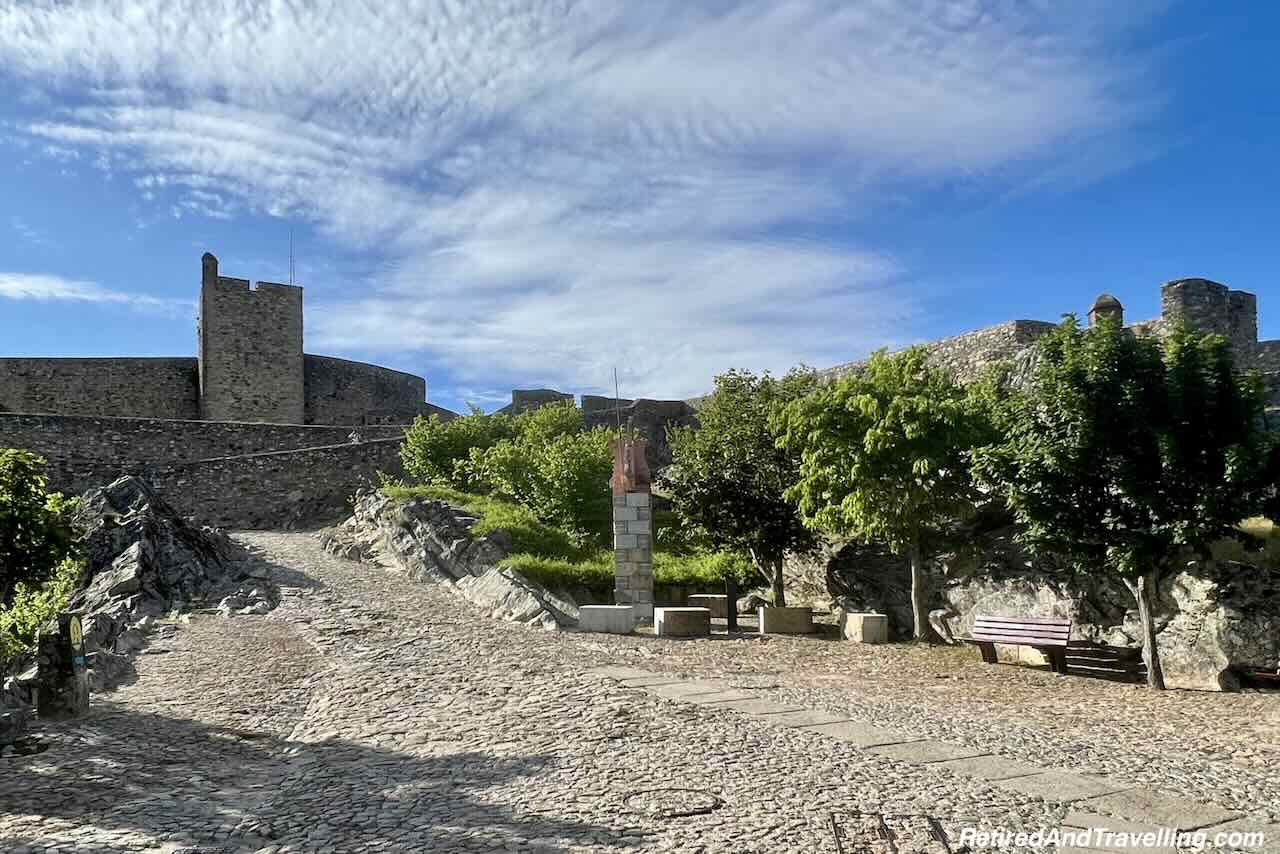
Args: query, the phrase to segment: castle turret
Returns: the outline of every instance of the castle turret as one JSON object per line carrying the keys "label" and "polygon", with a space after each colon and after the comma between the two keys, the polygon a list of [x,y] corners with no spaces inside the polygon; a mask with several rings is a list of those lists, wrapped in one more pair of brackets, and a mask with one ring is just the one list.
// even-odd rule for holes
{"label": "castle turret", "polygon": [[1097,297],[1088,313],[1088,321],[1090,326],[1097,326],[1102,317],[1114,317],[1118,323],[1123,324],[1123,307],[1117,298],[1108,293],[1103,293]]}
{"label": "castle turret", "polygon": [[1162,286],[1162,319],[1167,326],[1180,319],[1199,332],[1218,334],[1226,337],[1239,358],[1250,358],[1258,340],[1257,321],[1257,299],[1253,293],[1230,290],[1226,285],[1200,278],[1188,278],[1168,282]]}
{"label": "castle turret", "polygon": [[304,424],[304,381],[302,287],[262,282],[251,288],[249,280],[219,276],[217,258],[207,252],[202,258],[202,279],[199,330],[200,413],[203,420]]}

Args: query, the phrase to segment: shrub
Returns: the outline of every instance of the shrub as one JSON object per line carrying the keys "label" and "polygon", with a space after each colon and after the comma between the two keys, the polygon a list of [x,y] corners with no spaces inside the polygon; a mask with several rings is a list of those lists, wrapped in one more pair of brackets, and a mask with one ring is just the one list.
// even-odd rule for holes
{"label": "shrub", "polygon": [[53,618],[65,605],[73,592],[83,566],[82,562],[67,557],[56,566],[51,576],[41,584],[19,582],[15,587],[12,603],[6,608],[0,609],[0,662],[12,658],[33,646],[39,629]]}
{"label": "shrub", "polygon": [[416,482],[458,486],[454,479],[456,466],[467,459],[473,448],[485,449],[516,434],[512,417],[501,414],[485,414],[473,409],[470,414],[443,423],[437,415],[417,417],[401,446],[401,459],[406,473]]}
{"label": "shrub", "polygon": [[0,604],[8,603],[18,583],[38,584],[49,578],[56,568],[72,551],[72,532],[68,521],[74,500],[46,491],[46,480],[41,471],[45,461],[34,453],[13,449],[0,449]]}

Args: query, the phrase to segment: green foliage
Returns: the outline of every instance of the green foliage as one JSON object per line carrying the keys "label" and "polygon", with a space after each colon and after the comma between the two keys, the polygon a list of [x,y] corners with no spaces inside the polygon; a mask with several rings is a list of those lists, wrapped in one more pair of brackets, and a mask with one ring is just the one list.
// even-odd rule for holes
{"label": "green foliage", "polygon": [[423,498],[444,501],[454,506],[465,508],[476,515],[477,521],[472,531],[479,536],[500,529],[508,531],[513,540],[513,552],[526,553],[549,559],[576,562],[582,560],[593,551],[579,544],[566,532],[538,520],[528,508],[490,496],[469,494],[447,487],[426,485],[396,486],[386,485],[380,490],[389,497],[402,501]]}
{"label": "green foliage", "polygon": [[0,604],[7,602],[19,583],[37,584],[48,578],[59,564],[71,553],[73,535],[68,521],[75,499],[65,499],[60,493],[46,493],[46,480],[41,472],[45,461],[34,453],[13,449],[0,449]]}
{"label": "green foliage", "polygon": [[610,507],[608,484],[612,466],[607,430],[586,431],[583,414],[572,402],[545,406],[513,416],[475,412],[443,424],[436,416],[416,421],[400,450],[406,472],[417,483],[450,487],[472,493],[485,493],[514,501],[531,510],[538,519],[603,543],[609,529]]}
{"label": "green foliage", "polygon": [[1204,553],[1219,539],[1238,536],[1240,520],[1259,514],[1275,491],[1275,451],[1260,426],[1264,402],[1257,379],[1235,376],[1231,350],[1223,338],[1179,328],[1163,343],[1131,334],[1109,319],[1086,331],[1070,318],[1040,342],[1042,360],[1029,393],[1013,397],[1007,439],[977,452],[976,474],[982,486],[1002,493],[1024,527],[1023,540],[1034,549],[1074,555],[1085,566],[1104,567],[1129,579],[1166,564],[1183,547]]}
{"label": "green foliage", "polygon": [[1072,317],[1039,342],[1041,361],[1030,390],[1011,399],[1007,438],[976,453],[975,475],[984,487],[1003,494],[1023,527],[1022,539],[1034,550],[1072,555],[1084,569],[1119,574],[1138,600],[1150,685],[1163,688],[1152,613],[1160,577],[1185,548],[1207,556],[1222,538],[1242,536],[1239,522],[1275,508],[1278,448],[1262,430],[1263,394],[1256,376],[1236,376],[1230,346],[1219,336],[1197,334],[1182,325],[1163,342],[1133,335],[1111,317],[1086,330]]}
{"label": "green foliage", "polygon": [[[553,589],[583,588],[605,596],[612,590],[614,583],[614,559],[612,551],[576,541],[567,533],[537,520],[527,508],[490,496],[467,494],[447,487],[386,484],[380,489],[389,497],[399,500],[422,498],[441,500],[473,512],[479,518],[472,530],[479,536],[497,529],[508,530],[513,540],[513,553],[500,564],[519,571],[532,581]],[[691,550],[675,554],[665,551],[654,551],[655,583],[691,586],[717,586],[722,584],[726,573],[733,572],[740,578],[746,578],[752,571],[751,563],[744,555]]]}
{"label": "green foliage", "polygon": [[82,562],[67,557],[56,566],[51,576],[39,585],[21,581],[15,585],[12,603],[6,608],[0,608],[0,661],[6,661],[33,647],[38,630],[53,618],[67,603],[83,568]]}
{"label": "green foliage", "polygon": [[664,475],[662,488],[670,492],[676,512],[690,530],[713,549],[751,554],[758,569],[774,584],[775,594],[781,594],[781,564],[784,553],[809,550],[816,542],[812,531],[804,525],[793,502],[784,495],[798,474],[800,456],[777,445],[777,435],[770,425],[770,415],[783,405],[806,394],[816,386],[816,374],[800,368],[780,379],[734,370],[716,378],[716,389],[699,411],[700,426],[671,429],[669,436],[674,462]]}
{"label": "green foliage", "polygon": [[401,448],[401,459],[406,472],[416,483],[454,485],[454,469],[458,463],[467,460],[472,450],[490,448],[498,442],[515,434],[514,418],[501,414],[485,414],[473,409],[471,413],[445,422],[434,414],[428,417],[419,416],[407,433]]}
{"label": "green foliage", "polygon": [[799,478],[787,495],[797,501],[805,521],[819,529],[860,539],[883,541],[896,550],[905,551],[967,510],[976,496],[968,472],[968,451],[988,434],[980,409],[946,371],[928,366],[924,348],[914,348],[892,355],[877,351],[864,369],[791,404],[774,420],[782,445],[800,456]]}

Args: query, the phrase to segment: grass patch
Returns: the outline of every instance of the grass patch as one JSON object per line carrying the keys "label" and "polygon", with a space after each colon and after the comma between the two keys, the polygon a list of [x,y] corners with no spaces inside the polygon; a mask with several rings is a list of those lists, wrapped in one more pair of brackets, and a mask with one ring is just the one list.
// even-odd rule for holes
{"label": "grass patch", "polygon": [[471,531],[480,536],[499,529],[508,531],[513,540],[513,552],[553,560],[577,562],[588,558],[595,550],[579,543],[566,532],[538,520],[529,510],[516,504],[485,496],[466,493],[448,487],[425,485],[410,486],[395,485],[382,487],[383,494],[397,500],[427,499],[444,501],[456,507],[462,507],[475,514],[478,520]]}
{"label": "grass patch", "polygon": [[[537,520],[530,511],[516,504],[485,496],[466,493],[447,487],[427,485],[385,485],[380,489],[384,495],[397,500],[427,499],[444,501],[466,509],[479,518],[472,532],[481,535],[499,529],[508,530],[513,540],[513,553],[500,564],[518,571],[531,581],[550,588],[582,588],[605,595],[614,589],[614,556],[612,551],[577,541],[566,532]],[[654,554],[655,583],[659,585],[698,586],[717,586],[722,584],[726,572],[735,572],[740,581],[755,578],[748,558],[738,554],[707,551],[679,535],[672,535],[669,549],[660,532],[676,528],[673,518],[660,514],[654,525],[659,532],[658,550]]]}
{"label": "grass patch", "polygon": [[1237,527],[1243,532],[1260,540],[1261,549],[1248,548],[1243,542],[1232,539],[1224,539],[1214,544],[1211,549],[1213,557],[1218,561],[1227,560],[1252,564],[1272,569],[1280,569],[1280,531],[1271,520],[1261,517],[1256,517],[1244,521]]}

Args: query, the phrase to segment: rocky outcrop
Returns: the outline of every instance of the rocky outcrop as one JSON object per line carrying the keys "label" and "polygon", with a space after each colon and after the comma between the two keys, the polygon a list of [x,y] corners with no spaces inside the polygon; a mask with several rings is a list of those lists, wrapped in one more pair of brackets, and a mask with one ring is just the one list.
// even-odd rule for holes
{"label": "rocky outcrop", "polygon": [[448,584],[458,593],[500,619],[553,629],[577,624],[577,606],[570,598],[552,593],[513,570],[497,566],[512,551],[511,535],[501,529],[477,536],[471,532],[478,518],[443,501],[423,499],[400,501],[386,497],[376,490],[357,493],[353,515],[341,525],[320,532],[321,542],[327,551],[348,559],[388,563],[418,581]]}
{"label": "rocky outcrop", "polygon": [[[1013,539],[1017,528],[988,519],[969,530],[969,545],[963,552],[944,554],[930,565],[931,609],[953,636],[967,634],[977,614],[1069,617],[1073,622],[1073,639],[1133,654],[1142,645],[1135,602],[1124,584],[1115,577],[1079,572],[1066,561],[1047,556],[1032,557]],[[1181,571],[1163,578],[1157,602],[1157,636],[1167,687],[1203,690],[1229,690],[1239,686],[1237,673],[1244,668],[1275,671],[1280,664],[1280,573],[1247,564],[1188,560]],[[816,557],[788,562],[789,582],[823,579],[833,603],[847,611],[872,611],[887,614],[892,638],[909,638],[912,624],[906,559],[880,546],[832,541]]]}
{"label": "rocky outcrop", "polygon": [[[266,571],[258,566],[221,531],[195,526],[180,516],[145,481],[129,475],[83,495],[71,521],[81,538],[86,567],[65,610],[80,614],[91,690],[104,691],[132,675],[129,659],[147,643],[148,636],[160,629],[156,619],[191,608],[212,608],[232,597],[238,607],[225,613],[261,613],[278,602],[278,594],[265,578]],[[3,688],[7,702],[31,703],[31,688],[38,674],[30,667],[30,656],[11,663]]]}

